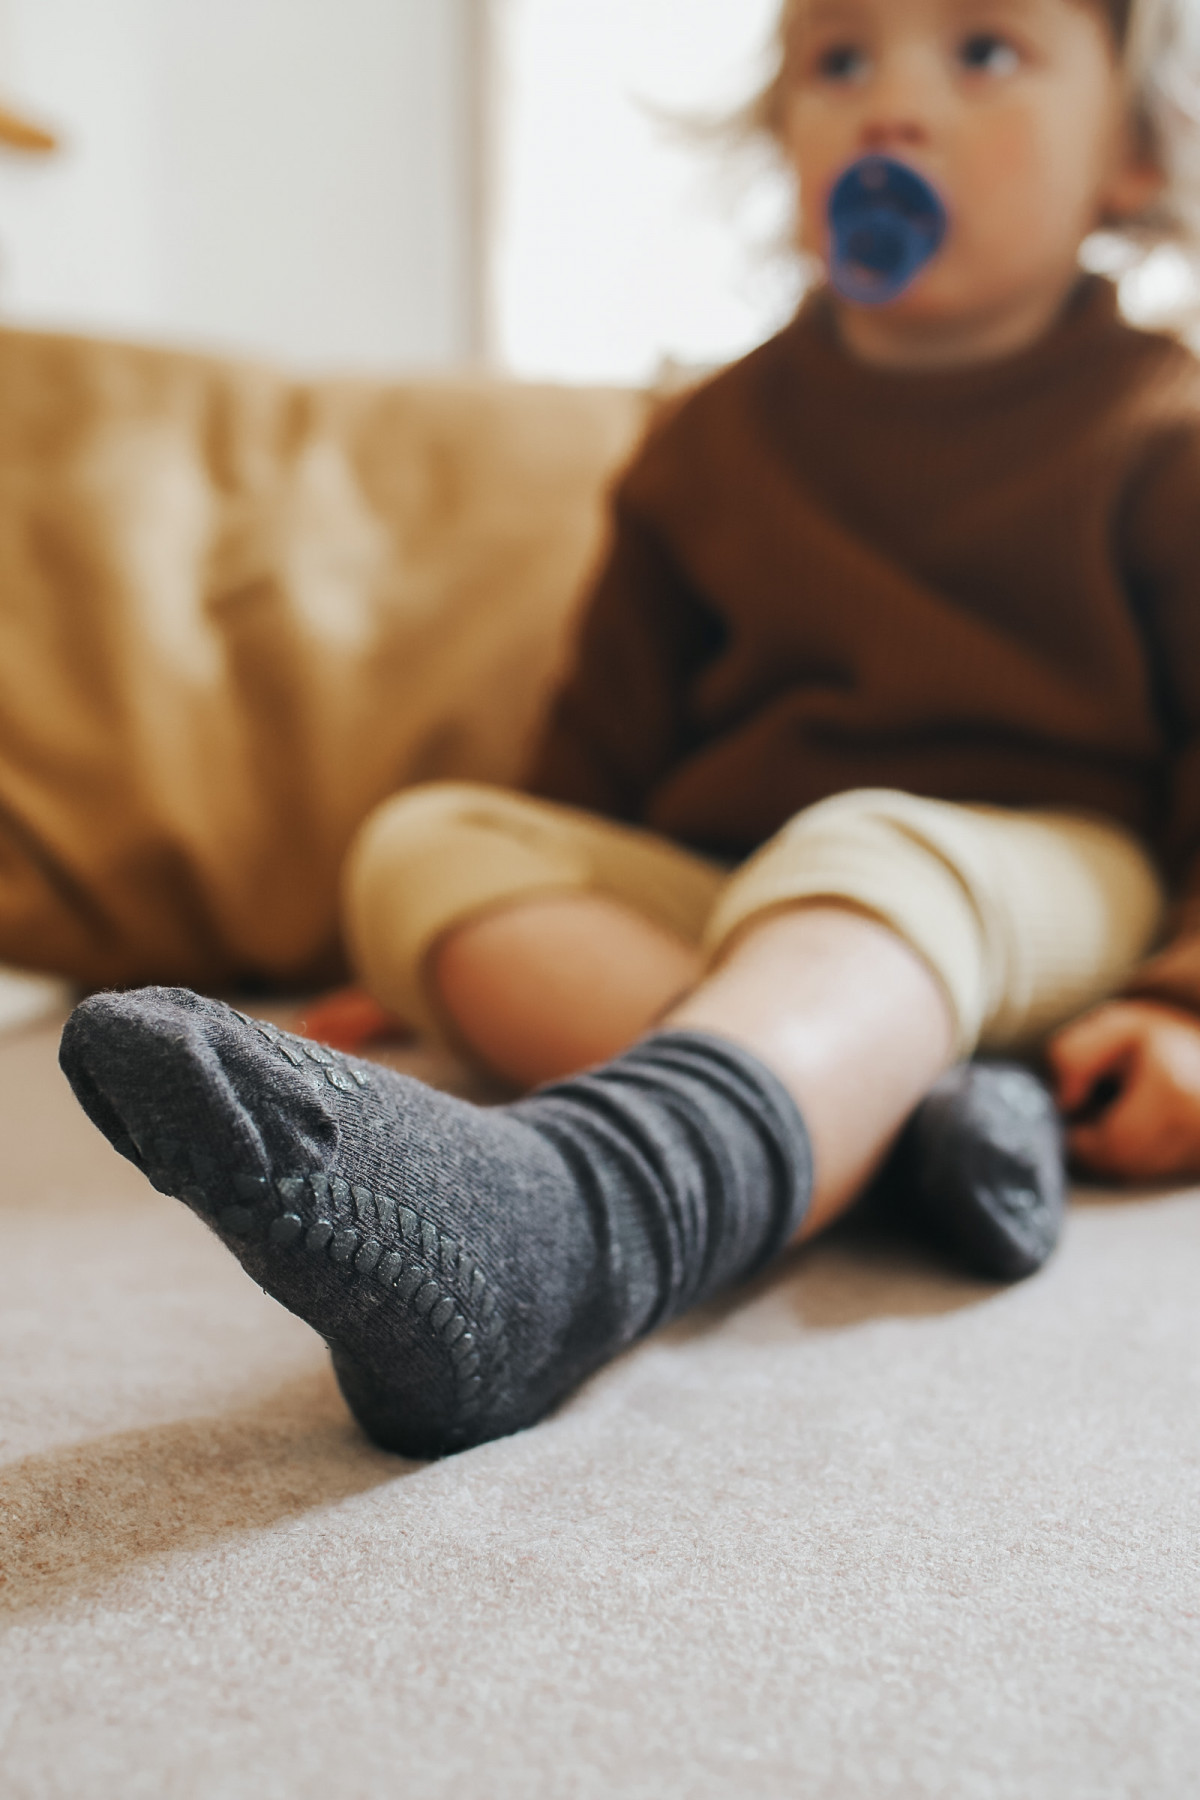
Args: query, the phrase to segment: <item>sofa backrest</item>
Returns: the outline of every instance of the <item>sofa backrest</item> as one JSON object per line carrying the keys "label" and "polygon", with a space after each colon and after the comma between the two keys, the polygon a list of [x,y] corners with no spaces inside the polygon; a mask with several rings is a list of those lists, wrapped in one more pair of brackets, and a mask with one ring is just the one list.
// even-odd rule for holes
{"label": "sofa backrest", "polygon": [[318,981],[337,969],[336,880],[347,842],[368,810],[399,786],[444,775],[513,780],[561,659],[576,599],[602,541],[605,486],[645,423],[645,395],[470,381],[297,381],[269,368],[132,346],[12,331],[0,332],[0,961],[62,972],[91,985],[156,979],[205,986]]}

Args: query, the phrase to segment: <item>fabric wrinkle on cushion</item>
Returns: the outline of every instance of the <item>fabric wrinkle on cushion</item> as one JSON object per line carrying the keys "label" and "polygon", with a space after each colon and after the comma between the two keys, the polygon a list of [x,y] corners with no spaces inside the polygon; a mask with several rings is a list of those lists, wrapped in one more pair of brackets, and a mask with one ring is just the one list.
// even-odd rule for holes
{"label": "fabric wrinkle on cushion", "polygon": [[439,775],[514,779],[551,683],[580,583],[603,531],[603,485],[646,417],[645,395],[478,380],[299,380],[266,366],[137,346],[0,329],[0,579],[0,961],[59,972],[92,986],[171,978],[206,987],[321,984],[341,970],[336,883],[347,844],[372,807],[405,784]]}

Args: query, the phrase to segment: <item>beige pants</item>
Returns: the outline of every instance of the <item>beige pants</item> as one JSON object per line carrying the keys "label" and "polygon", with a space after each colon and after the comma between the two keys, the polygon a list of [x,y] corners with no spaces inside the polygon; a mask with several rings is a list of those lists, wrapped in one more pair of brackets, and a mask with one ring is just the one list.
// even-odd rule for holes
{"label": "beige pants", "polygon": [[1164,906],[1161,884],[1143,849],[1124,828],[1085,816],[950,804],[885,790],[849,791],[803,811],[747,862],[730,870],[657,836],[567,808],[476,784],[438,783],[407,790],[371,815],[352,849],[345,875],[344,912],[351,955],[364,982],[381,1002],[437,1037],[443,1033],[426,973],[431,950],[444,934],[470,917],[531,896],[567,892],[598,892],[623,902],[716,959],[732,935],[758,916],[801,902],[832,900],[884,921],[924,959],[946,993],[956,1023],[958,1051],[1025,1047],[1117,988],[1156,938]]}

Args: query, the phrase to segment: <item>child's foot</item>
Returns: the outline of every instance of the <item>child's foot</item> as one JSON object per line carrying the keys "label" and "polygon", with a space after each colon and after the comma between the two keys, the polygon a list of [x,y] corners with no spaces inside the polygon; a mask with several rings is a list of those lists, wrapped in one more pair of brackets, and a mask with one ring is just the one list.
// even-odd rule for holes
{"label": "child's foot", "polygon": [[587,1375],[645,1332],[765,1264],[794,1237],[812,1187],[807,1135],[790,1096],[755,1058],[720,1039],[684,1032],[653,1037],[601,1068],[507,1106],[483,1110],[394,1073],[294,1037],[181,989],[95,996],[75,1010],[63,1034],[61,1064],[89,1117],[162,1191],[179,1196],[211,1226],[260,1285],[327,1338],[347,1401],[369,1434],[386,1447],[421,1457],[476,1444],[533,1423]]}
{"label": "child's foot", "polygon": [[1044,1263],[1059,1241],[1065,1205],[1066,1177],[1062,1130],[1051,1094],[1030,1070],[1013,1062],[983,1061],[959,1064],[944,1076],[913,1114],[883,1174],[889,1193],[913,1210],[952,1260],[985,1279],[1011,1281],[1030,1275]]}

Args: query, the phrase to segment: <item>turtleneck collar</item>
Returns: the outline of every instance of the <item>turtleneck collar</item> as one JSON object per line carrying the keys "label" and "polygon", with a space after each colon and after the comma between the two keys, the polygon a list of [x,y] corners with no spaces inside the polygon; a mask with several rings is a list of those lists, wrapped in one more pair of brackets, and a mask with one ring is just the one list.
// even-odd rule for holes
{"label": "turtleneck collar", "polygon": [[1083,275],[1053,326],[1028,348],[996,359],[949,369],[897,370],[866,363],[852,356],[839,335],[829,290],[822,287],[808,296],[784,336],[807,385],[817,380],[830,397],[841,402],[923,413],[986,406],[991,398],[1011,399],[1019,392],[1041,388],[1050,374],[1060,383],[1074,368],[1086,366],[1103,345],[1133,329],[1120,319],[1115,285],[1101,276]]}

